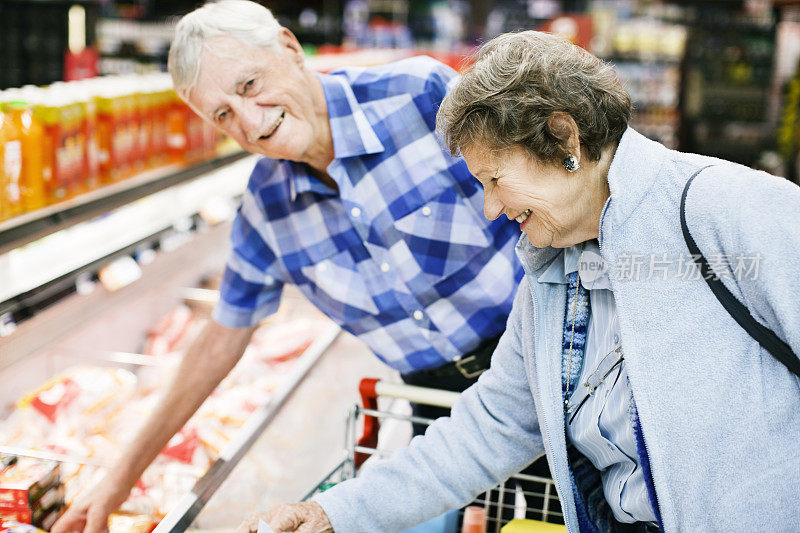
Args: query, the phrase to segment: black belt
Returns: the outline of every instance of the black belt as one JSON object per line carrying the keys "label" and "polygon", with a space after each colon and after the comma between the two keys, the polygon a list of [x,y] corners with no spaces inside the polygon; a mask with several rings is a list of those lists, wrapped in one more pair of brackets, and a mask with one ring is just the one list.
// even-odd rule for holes
{"label": "black belt", "polygon": [[489,368],[492,355],[498,343],[500,336],[483,341],[475,350],[474,350],[448,363],[436,368],[419,370],[408,374],[404,377],[416,380],[428,378],[444,378],[460,376],[469,379],[475,378]]}

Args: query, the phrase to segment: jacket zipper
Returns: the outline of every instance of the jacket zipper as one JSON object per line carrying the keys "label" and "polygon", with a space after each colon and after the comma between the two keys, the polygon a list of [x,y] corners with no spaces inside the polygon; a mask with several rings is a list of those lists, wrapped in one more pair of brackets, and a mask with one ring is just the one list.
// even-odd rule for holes
{"label": "jacket zipper", "polygon": [[[663,517],[658,500],[658,496],[652,472],[652,460],[651,462],[649,451],[640,419],[639,423],[642,436],[642,440],[647,458],[648,458],[651,481],[653,485],[655,495],[656,514],[661,517],[661,523],[658,525],[663,529]],[[611,201],[611,197],[609,196],[601,212],[598,236],[598,245],[601,256],[605,262],[605,258],[602,252],[603,248],[602,244],[603,240],[603,221]],[[613,292],[613,276],[609,275],[609,282],[612,286],[612,294]],[[619,306],[617,306],[617,314],[619,318]]]}
{"label": "jacket zipper", "polygon": [[[531,292],[533,303],[535,331],[534,344],[534,348],[535,350],[538,343],[539,334],[538,305],[538,300],[535,291],[532,286]],[[569,488],[569,497],[573,499],[573,507],[575,507],[574,496],[572,493],[571,484],[572,483],[565,485],[559,474],[561,469],[555,468],[553,473],[557,487]],[[548,428],[547,435],[548,450],[549,449],[554,451],[555,449],[552,443],[552,432]],[[559,399],[559,413],[563,414],[563,408],[562,401]],[[568,522],[570,513],[563,513],[565,520],[565,524]],[[564,434],[566,439],[566,429],[564,426]],[[560,391],[560,387],[558,387],[559,397],[561,396]],[[562,502],[562,512],[564,511]],[[574,510],[572,514],[577,514]],[[567,459],[567,467],[568,465],[568,457]],[[560,377],[560,372],[558,374]]]}

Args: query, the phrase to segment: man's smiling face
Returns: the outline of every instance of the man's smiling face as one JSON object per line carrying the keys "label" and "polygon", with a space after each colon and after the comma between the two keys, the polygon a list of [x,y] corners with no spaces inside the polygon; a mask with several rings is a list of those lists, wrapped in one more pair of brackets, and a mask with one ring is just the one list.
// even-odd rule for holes
{"label": "man's smiling face", "polygon": [[318,141],[320,126],[314,110],[312,88],[309,82],[308,71],[304,68],[302,49],[290,32],[284,30],[279,34],[275,48],[255,48],[246,46],[233,37],[219,37],[209,42],[205,48],[197,81],[194,86],[184,97],[193,109],[239,143],[245,150],[272,158],[302,161]]}

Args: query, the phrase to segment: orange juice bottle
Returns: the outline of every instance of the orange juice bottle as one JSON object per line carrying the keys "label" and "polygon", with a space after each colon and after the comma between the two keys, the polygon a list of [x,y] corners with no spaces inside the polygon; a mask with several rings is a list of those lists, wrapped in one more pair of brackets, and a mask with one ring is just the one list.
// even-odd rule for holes
{"label": "orange juice bottle", "polygon": [[153,149],[154,109],[152,103],[152,92],[149,87],[147,80],[144,78],[137,81],[137,89],[135,95],[139,117],[139,122],[138,151],[141,169],[151,168],[153,161]]}
{"label": "orange juice bottle", "polygon": [[68,84],[64,84],[63,91],[63,103],[61,107],[62,141],[59,163],[69,187],[69,197],[86,192],[88,188],[84,171],[86,142],[84,132],[85,110],[76,97],[73,88]]}
{"label": "orange juice bottle", "polygon": [[44,126],[43,158],[45,191],[48,198],[48,203],[53,203],[65,200],[71,191],[71,186],[68,173],[65,172],[65,151],[62,144],[64,139],[61,120],[61,116],[63,104],[63,99],[58,97],[52,90],[44,93],[40,104],[35,111]]}
{"label": "orange juice bottle", "polygon": [[141,172],[145,167],[147,136],[144,112],[144,104],[140,89],[141,83],[138,76],[127,79],[126,84],[128,93],[125,97],[131,118],[130,122],[131,132],[131,143],[130,160],[133,173]]}
{"label": "orange juice bottle", "polygon": [[81,118],[80,123],[79,138],[82,146],[80,172],[83,190],[93,190],[99,187],[98,151],[97,134],[97,106],[92,94],[92,81],[83,80],[78,82],[71,82],[71,94],[79,109]]}
{"label": "orange juice bottle", "polygon": [[162,79],[155,82],[154,93],[153,97],[155,110],[154,115],[153,143],[154,165],[159,166],[169,163],[168,148],[168,117],[171,104],[172,92],[170,88],[171,84],[170,79]]}
{"label": "orange juice bottle", "polygon": [[20,186],[22,174],[22,151],[21,132],[14,123],[11,114],[4,112],[0,112],[0,220],[4,220],[22,213],[23,209]]}
{"label": "orange juice bottle", "polygon": [[189,113],[189,109],[178,97],[173,90],[170,94],[170,101],[167,116],[167,151],[170,163],[182,163],[187,161],[187,153],[189,141],[188,133]]}
{"label": "orange juice bottle", "polygon": [[114,169],[114,177],[115,181],[129,177],[135,172],[133,167],[136,142],[135,135],[136,129],[134,123],[135,119],[134,110],[132,109],[130,97],[123,88],[124,80],[116,79],[114,84],[112,108],[115,118],[115,127],[113,135]]}
{"label": "orange juice bottle", "polygon": [[187,152],[187,160],[193,163],[201,161],[204,155],[204,135],[203,120],[191,109],[186,106],[187,120],[187,137],[188,141]]}
{"label": "orange juice bottle", "polygon": [[113,138],[116,125],[114,112],[113,99],[108,91],[108,84],[106,80],[99,80],[93,99],[97,113],[96,118],[97,160],[99,181],[103,184],[111,183],[114,179],[114,164]]}
{"label": "orange juice bottle", "polygon": [[43,168],[43,146],[44,130],[42,124],[34,117],[33,105],[28,102],[20,100],[7,103],[4,108],[19,131],[21,136],[22,166],[19,184],[22,208],[26,212],[44,207],[47,202],[44,189]]}

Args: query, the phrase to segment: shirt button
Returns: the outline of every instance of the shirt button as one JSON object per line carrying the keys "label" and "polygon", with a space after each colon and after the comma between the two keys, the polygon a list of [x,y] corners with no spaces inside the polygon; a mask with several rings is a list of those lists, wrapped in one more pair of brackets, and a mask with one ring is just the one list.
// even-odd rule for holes
{"label": "shirt button", "polygon": [[325,263],[321,263],[317,265],[317,271],[321,273],[326,271],[327,270],[327,266]]}
{"label": "shirt button", "polygon": [[421,321],[424,317],[423,311],[417,310],[413,312],[413,318],[418,321]]}
{"label": "shirt button", "polygon": [[385,262],[381,264],[380,268],[382,272],[388,272],[390,269],[390,265],[387,263]]}
{"label": "shirt button", "polygon": [[424,216],[430,216],[431,212],[431,208],[428,206],[424,206],[421,211]]}
{"label": "shirt button", "polygon": [[613,343],[616,344],[620,343],[619,342],[619,337],[618,335],[614,335],[613,339]]}
{"label": "shirt button", "polygon": [[353,218],[357,218],[360,217],[361,213],[361,210],[357,207],[355,207],[351,209],[351,214]]}

